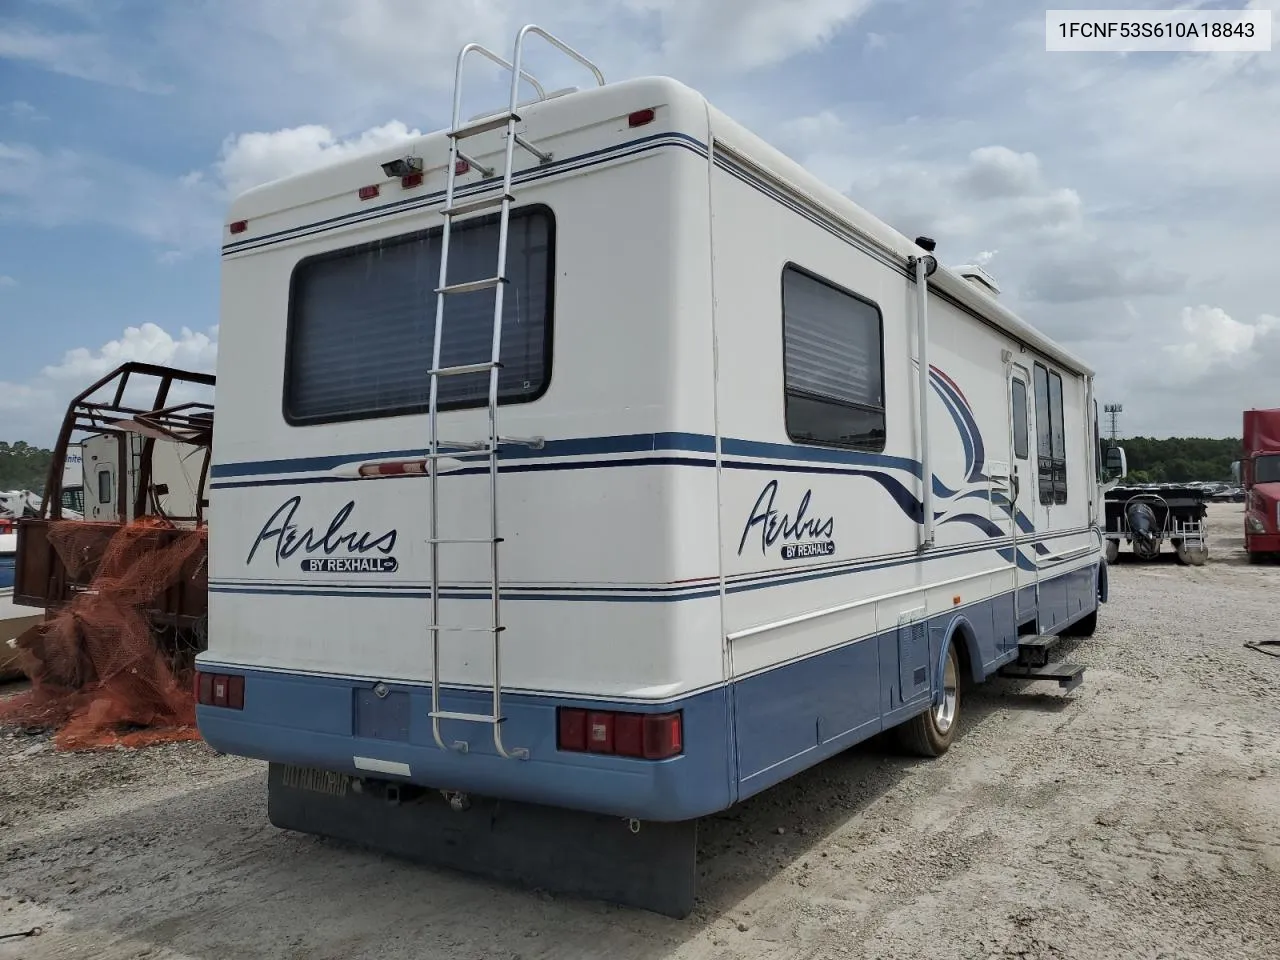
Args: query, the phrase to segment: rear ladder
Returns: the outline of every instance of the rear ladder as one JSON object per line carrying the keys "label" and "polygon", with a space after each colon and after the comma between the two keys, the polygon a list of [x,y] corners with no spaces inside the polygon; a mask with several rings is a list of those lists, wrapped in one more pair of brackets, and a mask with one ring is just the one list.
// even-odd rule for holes
{"label": "rear ladder", "polygon": [[[469,750],[465,739],[447,745],[440,729],[443,719],[490,725],[496,753],[507,759],[528,759],[527,748],[505,746],[502,736],[501,667],[501,638],[503,631],[499,569],[498,478],[500,448],[507,445],[542,446],[541,438],[500,438],[497,423],[504,298],[510,211],[513,203],[514,152],[517,146],[543,163],[551,161],[551,154],[541,150],[517,133],[520,80],[528,80],[542,100],[546,95],[543,87],[521,68],[524,42],[528,34],[537,34],[565,54],[588,68],[601,87],[605,82],[601,71],[581,54],[535,25],[524,26],[517,35],[511,63],[476,43],[464,45],[457,59],[443,223],[429,396],[430,560],[430,618],[427,628],[431,650],[431,717],[434,740],[441,749]],[[489,633],[492,643],[491,713],[443,711],[440,701],[440,643],[443,633]],[[440,547],[466,544],[488,546],[491,599],[489,627],[443,625],[440,621]],[[489,510],[490,523],[487,537],[441,539],[439,525],[439,476],[444,461],[488,456]],[[494,291],[491,350],[489,361],[444,367],[440,366],[446,302],[452,296],[489,289]],[[439,378],[474,375],[488,373],[488,438],[477,441],[444,443],[450,452],[442,452],[437,428]],[[495,275],[486,279],[450,284],[447,275],[452,222],[455,218],[496,208],[500,213]],[[511,72],[509,107],[505,112],[465,124],[460,123],[463,66],[469,53],[478,53]],[[500,192],[484,191],[459,202],[455,194],[459,160],[488,180],[494,174],[462,150],[460,141],[506,127],[506,140]]]}

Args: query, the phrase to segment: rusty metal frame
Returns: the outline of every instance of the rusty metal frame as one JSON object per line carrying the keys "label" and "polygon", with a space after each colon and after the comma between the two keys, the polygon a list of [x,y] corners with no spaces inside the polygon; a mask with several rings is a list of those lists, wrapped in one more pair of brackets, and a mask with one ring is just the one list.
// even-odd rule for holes
{"label": "rusty metal frame", "polygon": [[[169,439],[204,447],[212,445],[213,405],[196,401],[166,407],[173,384],[182,383],[215,387],[216,376],[167,366],[128,361],[83,391],[69,403],[53,452],[39,518],[58,520],[62,517],[63,472],[67,450],[76,434],[115,434],[119,446],[118,501],[123,515],[129,498],[130,434],[137,433],[145,438],[138,468],[138,491],[133,501],[133,517],[144,514],[151,483],[152,456],[156,439]],[[153,378],[158,380],[150,407],[136,408],[125,404],[123,400],[132,378]],[[203,509],[208,479],[208,460],[207,456],[196,493],[196,516],[170,519],[195,520],[198,526],[204,523]],[[110,403],[90,399],[114,383],[114,394]]]}

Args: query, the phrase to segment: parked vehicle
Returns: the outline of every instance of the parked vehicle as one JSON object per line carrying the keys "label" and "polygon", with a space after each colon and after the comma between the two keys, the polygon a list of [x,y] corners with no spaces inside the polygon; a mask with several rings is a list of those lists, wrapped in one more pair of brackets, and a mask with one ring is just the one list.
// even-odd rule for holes
{"label": "parked vehicle", "polygon": [[1244,457],[1238,468],[1245,496],[1246,510],[1244,522],[1245,548],[1251,561],[1256,562],[1280,554],[1280,409],[1251,409],[1243,412],[1243,435]]}
{"label": "parked vehicle", "polygon": [[[512,69],[511,104],[468,121],[455,105],[452,128],[253,189],[233,203],[224,240],[218,429],[213,448],[209,648],[199,659],[199,729],[216,750],[269,760],[269,815],[276,825],[346,838],[414,857],[683,916],[694,903],[696,823],[886,729],[928,757],[951,747],[968,685],[1000,674],[1076,685],[1083,668],[1048,662],[1057,635],[1092,632],[1108,589],[1102,547],[1096,404],[1090,367],[1002,306],[989,279],[940,267],[927,237],[909,241],[672,79],[648,78],[607,85],[597,67],[531,26],[519,32],[511,62],[470,44],[457,63],[478,52]],[[517,103],[523,45],[537,35],[589,68],[595,87]]]}

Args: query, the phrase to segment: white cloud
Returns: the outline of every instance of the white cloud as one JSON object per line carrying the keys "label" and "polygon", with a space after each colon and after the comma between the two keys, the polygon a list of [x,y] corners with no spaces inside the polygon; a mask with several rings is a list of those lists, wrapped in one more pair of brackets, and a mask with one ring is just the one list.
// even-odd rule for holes
{"label": "white cloud", "polygon": [[123,363],[131,361],[173,366],[199,372],[212,372],[216,356],[216,328],[206,332],[193,331],[183,326],[176,337],[154,323],[145,323],[136,327],[128,327],[120,338],[110,341],[96,349],[78,348],[68,351],[59,363],[44,367],[41,373],[46,380],[57,382],[69,381],[81,385],[91,382]]}
{"label": "white cloud", "polygon": [[[151,322],[125,329],[120,337],[94,348],[77,348],[66,352],[59,362],[45,366],[36,377],[25,383],[0,382],[0,409],[6,414],[0,422],[5,440],[23,439],[46,446],[51,444],[67,405],[72,397],[125,362],[134,361],[170,366],[193,372],[214,372],[217,348],[217,326],[202,332],[183,327],[175,335]],[[179,383],[168,400],[173,404],[199,400],[207,402],[211,399],[208,390]],[[154,389],[154,381],[143,381],[126,396],[126,402],[144,403],[152,398],[147,393]]]}
{"label": "white cloud", "polygon": [[49,118],[26,100],[14,100],[0,108],[0,112],[18,120],[34,121],[39,120],[45,120]]}
{"label": "white cloud", "polygon": [[410,138],[421,136],[421,131],[410,129],[401,121],[392,121],[346,139],[338,138],[327,126],[307,125],[270,132],[254,132],[228,138],[223,144],[221,156],[215,165],[218,175],[230,195],[234,196],[250,188],[286,175],[306,171],[343,159],[380,150]]}
{"label": "white cloud", "polygon": [[168,92],[170,88],[147,80],[142,72],[127,59],[118,57],[109,48],[104,35],[91,33],[57,33],[44,31],[22,24],[0,25],[0,57],[26,61],[46,68],[54,72],[86,80],[147,92]]}
{"label": "white cloud", "polygon": [[1185,381],[1201,380],[1208,376],[1225,374],[1254,364],[1262,359],[1262,349],[1267,341],[1276,344],[1275,336],[1280,329],[1280,317],[1264,314],[1251,323],[1237,321],[1221,308],[1201,305],[1182,309],[1180,322],[1183,338],[1165,346],[1164,350],[1170,362],[1169,372]]}
{"label": "white cloud", "polygon": [[188,251],[216,243],[221,216],[219,191],[200,177],[168,177],[145,168],[88,153],[63,148],[47,152],[27,143],[0,143],[0,220],[19,220],[48,228],[93,223],[111,226],[173,249]]}
{"label": "white cloud", "polygon": [[685,65],[712,60],[720,70],[743,71],[777,64],[801,52],[821,47],[869,8],[875,0],[794,0],[786,4],[774,0],[628,0],[628,6],[640,11],[656,13],[662,28],[662,53],[667,60]]}
{"label": "white cloud", "polygon": [[1028,196],[1043,190],[1039,159],[1031,152],[1020,153],[1001,145],[979,147],[970,153],[968,168],[958,177],[959,185],[980,199]]}
{"label": "white cloud", "polygon": [[0,288],[13,287],[18,285],[17,279],[9,275],[0,274]]}

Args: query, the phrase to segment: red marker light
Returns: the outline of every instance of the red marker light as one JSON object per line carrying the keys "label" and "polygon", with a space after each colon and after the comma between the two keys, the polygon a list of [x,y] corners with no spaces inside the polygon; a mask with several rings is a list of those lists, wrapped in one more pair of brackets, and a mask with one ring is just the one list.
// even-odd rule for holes
{"label": "red marker light", "polygon": [[232,222],[229,226],[229,232],[234,235],[242,233],[247,230],[247,221],[243,220]]}
{"label": "red marker light", "polygon": [[359,197],[362,201],[377,197],[381,191],[378,185],[373,185],[364,186],[359,189]]}
{"label": "red marker light", "polygon": [[458,159],[455,164],[455,175],[461,176],[470,171],[470,163],[464,159]]}
{"label": "red marker light", "polygon": [[411,189],[420,186],[424,181],[424,174],[420,172],[407,175],[401,178],[401,184],[403,189]]}
{"label": "red marker light", "polygon": [[647,108],[630,113],[628,117],[628,121],[629,127],[636,127],[650,123],[655,119],[656,114],[654,108]]}

